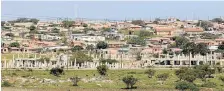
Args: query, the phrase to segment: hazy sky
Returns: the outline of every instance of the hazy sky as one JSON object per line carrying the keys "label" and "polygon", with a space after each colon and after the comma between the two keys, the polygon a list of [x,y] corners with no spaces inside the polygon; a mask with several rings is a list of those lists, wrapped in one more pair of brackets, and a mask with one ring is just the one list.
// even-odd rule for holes
{"label": "hazy sky", "polygon": [[38,18],[43,20],[50,19],[56,19],[56,17],[64,17],[75,18],[75,17],[95,19],[148,19],[152,19],[157,17],[164,18],[171,16],[173,16],[182,19],[192,19],[194,15],[195,19],[208,19],[208,15],[210,19],[216,17],[224,16],[224,1],[219,1],[215,2],[209,1],[188,1],[190,2],[182,1],[156,1],[158,2],[152,1],[144,1],[140,2],[134,1],[104,1],[106,2],[101,1],[97,1],[93,2],[87,1],[80,2],[76,1],[2,1],[2,20],[8,20],[15,19],[19,17],[29,17]]}

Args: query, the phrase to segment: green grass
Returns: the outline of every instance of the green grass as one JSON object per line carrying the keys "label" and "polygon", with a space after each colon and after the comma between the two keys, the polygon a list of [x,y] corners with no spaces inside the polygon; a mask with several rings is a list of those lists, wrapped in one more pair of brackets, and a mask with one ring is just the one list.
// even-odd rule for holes
{"label": "green grass", "polygon": [[[111,83],[107,82],[85,82],[81,81],[78,83],[79,87],[73,87],[71,82],[58,83],[54,84],[40,84],[39,81],[41,80],[31,83],[28,82],[24,84],[23,85],[22,87],[27,88],[33,88],[35,87],[33,86],[38,86],[34,88],[73,88],[88,88],[95,89],[99,88],[110,89],[118,89],[125,88],[125,84],[122,81],[122,77],[126,76],[127,75],[132,75],[137,78],[138,78],[138,81],[135,86],[137,86],[139,90],[140,89],[164,89],[169,90],[167,89],[174,90],[175,82],[179,79],[175,76],[174,71],[174,70],[165,69],[163,70],[156,70],[156,75],[163,73],[169,73],[169,78],[165,81],[163,85],[160,84],[155,76],[152,77],[154,78],[148,78],[146,74],[144,74],[145,70],[109,70],[108,73],[108,77],[107,75],[104,79],[110,80],[112,81]],[[95,77],[99,77],[100,76],[96,70],[73,70],[65,71],[65,75],[63,75],[60,77],[56,77],[52,75],[49,74],[49,71],[39,70],[34,70],[33,72],[23,71],[24,70],[19,71],[13,70],[7,71],[3,70],[2,73],[2,77],[9,77],[10,79],[14,79],[17,77],[22,77],[35,76],[33,77],[42,79],[45,78],[59,80],[57,79],[65,80],[69,79],[71,77],[77,76],[82,78],[89,79],[93,78],[95,73]],[[218,78],[219,76],[224,75],[224,73],[220,74],[215,74],[215,78],[211,78],[207,79],[209,80],[216,83],[217,85],[215,88],[215,89],[220,90],[224,90],[223,86],[222,86],[224,83],[221,82]],[[15,82],[11,81],[14,85],[15,87],[19,87],[21,83],[21,81],[17,81]],[[198,85],[199,87],[202,83],[202,81],[200,79],[197,79],[194,83]],[[16,73],[17,74],[16,76],[12,76],[12,73]],[[100,87],[96,84],[100,84],[103,86],[101,87]]]}

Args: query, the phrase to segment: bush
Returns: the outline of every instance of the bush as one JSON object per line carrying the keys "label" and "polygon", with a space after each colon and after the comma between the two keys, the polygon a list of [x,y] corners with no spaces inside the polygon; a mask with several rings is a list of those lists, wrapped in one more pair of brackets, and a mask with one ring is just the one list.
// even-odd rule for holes
{"label": "bush", "polygon": [[198,91],[200,90],[196,87],[198,86],[196,86],[192,83],[187,82],[183,81],[179,81],[181,82],[177,82],[177,85],[176,83],[175,88],[180,90],[183,91],[188,89],[192,91]]}
{"label": "bush", "polygon": [[162,85],[164,81],[169,77],[169,73],[164,73],[162,74],[158,74],[157,77],[161,82],[162,80]]}
{"label": "bush", "polygon": [[7,81],[3,81],[1,85],[3,87],[9,87],[13,85]]}
{"label": "bush", "polygon": [[216,83],[212,82],[208,82],[210,81],[206,82],[203,84],[202,83],[202,87],[207,87],[212,88],[216,87]]}
{"label": "bush", "polygon": [[106,75],[108,68],[106,65],[101,65],[97,67],[97,72],[98,70],[99,74],[104,76],[105,75]]}
{"label": "bush", "polygon": [[50,74],[55,75],[53,76],[58,76],[64,73],[64,72],[63,68],[55,67],[57,68],[53,68],[50,70]]}
{"label": "bush", "polygon": [[80,77],[79,79],[76,75],[76,77],[73,77],[69,79],[73,82],[73,86],[78,86],[78,84],[76,84],[80,81]]}
{"label": "bush", "polygon": [[223,67],[216,67],[216,70],[219,72],[217,73],[222,73],[223,71]]}
{"label": "bush", "polygon": [[224,84],[224,76],[220,76],[219,78]]}
{"label": "bush", "polygon": [[126,84],[126,88],[128,89],[132,89],[134,85],[138,80],[138,79],[133,77],[132,75],[128,75],[128,76],[123,77],[122,81]]}
{"label": "bush", "polygon": [[154,77],[154,75],[156,71],[157,70],[149,69],[144,72],[149,75],[147,76],[150,78],[152,78],[153,75]]}

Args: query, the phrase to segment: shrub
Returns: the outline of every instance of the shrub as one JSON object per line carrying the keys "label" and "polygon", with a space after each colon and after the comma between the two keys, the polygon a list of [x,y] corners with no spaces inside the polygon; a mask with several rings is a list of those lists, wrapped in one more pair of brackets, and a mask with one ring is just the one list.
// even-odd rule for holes
{"label": "shrub", "polygon": [[156,71],[157,70],[149,69],[144,72],[149,75],[147,76],[150,78],[152,78],[153,75],[154,77],[154,75]]}
{"label": "shrub", "polygon": [[219,78],[224,84],[224,76],[220,76]]}
{"label": "shrub", "polygon": [[99,74],[104,76],[105,75],[106,75],[108,68],[106,65],[101,65],[97,67],[97,70]]}
{"label": "shrub", "polygon": [[223,72],[223,68],[218,66],[217,68],[216,66],[216,69],[218,73],[222,73]]}
{"label": "shrub", "polygon": [[63,68],[55,67],[57,68],[53,68],[50,70],[50,74],[55,75],[53,76],[58,76],[64,73],[64,72]]}
{"label": "shrub", "polygon": [[188,89],[192,91],[198,91],[200,90],[196,87],[198,86],[196,86],[192,83],[187,82],[183,81],[179,81],[181,82],[177,82],[175,86],[175,88],[180,90],[183,91],[184,91]]}
{"label": "shrub", "polygon": [[3,87],[9,87],[13,85],[7,81],[3,81],[1,85]]}
{"label": "shrub", "polygon": [[138,80],[138,79],[133,77],[132,75],[128,75],[128,76],[123,77],[122,81],[126,84],[126,88],[128,89],[132,89],[134,85]]}
{"label": "shrub", "polygon": [[157,77],[161,82],[162,80],[162,84],[163,84],[165,80],[169,77],[169,73],[165,73],[161,74],[158,74]]}
{"label": "shrub", "polygon": [[73,77],[69,79],[73,82],[73,86],[78,86],[78,84],[76,84],[80,81],[80,77],[79,79],[76,75],[76,77]]}
{"label": "shrub", "polygon": [[216,87],[216,83],[212,82],[208,82],[210,81],[206,82],[203,84],[202,83],[202,87],[207,87],[212,88]]}

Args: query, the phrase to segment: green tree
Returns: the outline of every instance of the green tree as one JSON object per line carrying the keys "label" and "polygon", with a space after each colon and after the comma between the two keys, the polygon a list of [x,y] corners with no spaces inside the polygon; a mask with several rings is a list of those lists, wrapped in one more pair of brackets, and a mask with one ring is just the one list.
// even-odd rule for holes
{"label": "green tree", "polygon": [[96,46],[98,50],[99,49],[106,49],[108,46],[109,45],[105,42],[101,41],[99,42],[98,42]]}
{"label": "green tree", "polygon": [[181,68],[175,71],[175,75],[181,80],[183,79],[183,76],[186,71],[188,71],[188,68],[186,67],[181,67]]}
{"label": "green tree", "polygon": [[85,23],[84,22],[83,27],[87,27],[89,26]]}
{"label": "green tree", "polygon": [[185,44],[189,42],[189,39],[185,38],[187,37],[183,37],[175,36],[177,37],[173,37],[174,42],[175,40],[176,46],[177,47],[182,49],[183,48]]}
{"label": "green tree", "polygon": [[62,20],[63,27],[67,28],[72,27],[75,22],[73,21],[64,20],[63,22]]}
{"label": "green tree", "polygon": [[9,87],[13,85],[7,81],[3,81],[1,84],[2,87]]}
{"label": "green tree", "polygon": [[69,79],[73,82],[73,86],[78,86],[78,83],[81,79],[80,78],[76,76],[77,77],[73,77]]}
{"label": "green tree", "polygon": [[144,37],[142,38],[148,37],[153,35],[153,32],[148,31],[144,30],[140,30],[139,35],[139,37]]}
{"label": "green tree", "polygon": [[84,61],[92,62],[92,57],[91,57],[80,51],[81,52],[76,52],[72,53],[72,56],[70,58],[71,61],[75,62],[76,59],[76,63],[80,65],[82,65],[80,64],[86,62]]}
{"label": "green tree", "polygon": [[153,75],[154,77],[154,75],[156,71],[157,70],[149,69],[144,72],[149,76],[147,77],[152,78]]}
{"label": "green tree", "polygon": [[100,75],[105,76],[108,70],[108,67],[105,65],[101,65],[97,67],[97,70]]}
{"label": "green tree", "polygon": [[219,78],[224,84],[224,76],[220,76]]}
{"label": "green tree", "polygon": [[131,75],[129,75],[124,77],[123,77],[122,81],[126,84],[126,88],[128,89],[132,89],[134,85],[134,84],[139,80]]}
{"label": "green tree", "polygon": [[222,18],[215,18],[211,20],[214,22],[221,23],[223,23],[224,21]]}
{"label": "green tree", "polygon": [[75,52],[83,50],[83,47],[82,47],[78,45],[74,46],[71,50],[73,51],[71,52]]}
{"label": "green tree", "polygon": [[208,31],[208,28],[213,26],[213,24],[212,23],[208,21],[204,21],[200,20],[196,25],[203,28],[205,31]]}
{"label": "green tree", "polygon": [[33,24],[37,24],[39,21],[39,20],[35,18],[32,18],[28,21],[35,23]]}
{"label": "green tree", "polygon": [[92,51],[93,49],[94,51],[94,47],[91,43],[91,45],[87,45],[86,50]]}
{"label": "green tree", "polygon": [[169,73],[161,73],[163,74],[158,74],[157,77],[160,82],[161,80],[163,85],[164,81],[167,81],[165,80],[169,77]]}
{"label": "green tree", "polygon": [[131,23],[135,25],[144,26],[145,26],[145,22],[141,20],[133,20]]}
{"label": "green tree", "polygon": [[204,43],[201,43],[197,44],[197,46],[196,50],[197,48],[196,52],[197,50],[201,55],[205,56],[207,52],[208,54],[209,51],[208,46]]}
{"label": "green tree", "polygon": [[1,21],[1,26],[4,26],[5,25],[5,21]]}
{"label": "green tree", "polygon": [[108,28],[103,27],[103,29],[102,27],[103,31],[108,32],[112,29]]}
{"label": "green tree", "polygon": [[32,25],[33,26],[30,26],[29,30],[30,28],[30,33],[32,34],[37,33],[36,28],[36,27]]}
{"label": "green tree", "polygon": [[14,37],[14,34],[12,33],[6,33],[5,36]]}
{"label": "green tree", "polygon": [[215,73],[215,69],[213,69],[208,65],[198,65],[194,67],[195,73],[197,73],[197,77],[201,79],[202,81],[206,81],[207,76],[208,77],[212,77],[210,76]]}
{"label": "green tree", "polygon": [[177,82],[175,86],[175,88],[181,91],[184,91],[190,89],[188,90],[195,91],[199,91],[198,87],[196,86],[192,83],[187,82],[183,81],[179,81],[181,82]]}
{"label": "green tree", "polygon": [[100,62],[104,64],[106,63],[106,62],[110,64],[118,62],[117,60],[113,59],[101,59]]}
{"label": "green tree", "polygon": [[146,40],[145,42],[144,38],[136,37],[138,38],[134,37],[132,38],[127,40],[127,43],[130,44],[140,45],[145,46],[146,44]]}
{"label": "green tree", "polygon": [[194,70],[190,69],[187,69],[189,70],[185,70],[187,71],[181,74],[182,77],[183,75],[182,79],[189,82],[193,83],[194,79],[195,81],[197,77],[197,75]]}
{"label": "green tree", "polygon": [[57,68],[53,68],[50,70],[50,74],[51,74],[58,77],[63,74],[64,74],[64,72],[63,68],[55,67]]}
{"label": "green tree", "polygon": [[196,44],[193,42],[189,42],[185,44],[182,51],[184,54],[189,56],[189,62],[189,66],[191,66],[191,59],[190,58],[191,58],[190,54],[192,54],[193,57],[196,53],[197,54],[198,51],[196,51],[197,49]]}
{"label": "green tree", "polygon": [[12,44],[11,42],[9,46],[12,47],[20,47],[20,44],[17,42],[13,42]]}

